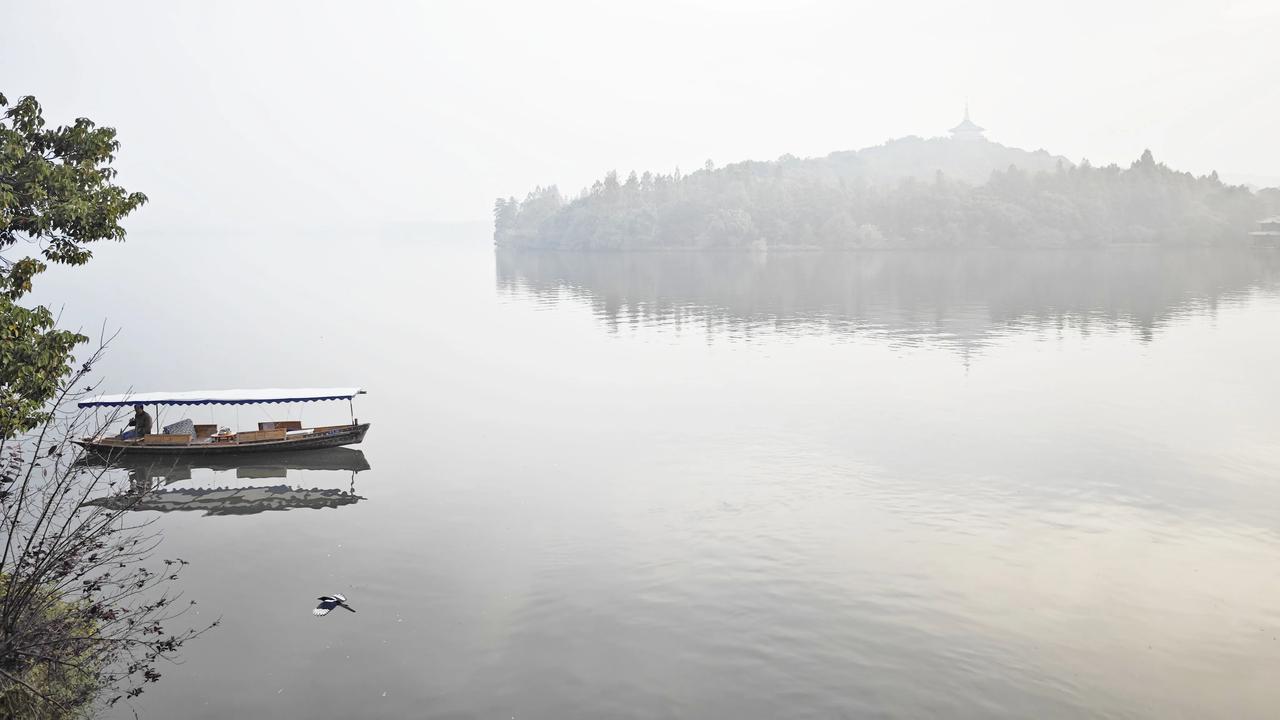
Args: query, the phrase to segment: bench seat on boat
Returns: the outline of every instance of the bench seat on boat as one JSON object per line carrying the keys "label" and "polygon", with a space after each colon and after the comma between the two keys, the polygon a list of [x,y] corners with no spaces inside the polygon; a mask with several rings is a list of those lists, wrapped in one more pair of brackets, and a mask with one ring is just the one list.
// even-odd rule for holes
{"label": "bench seat on boat", "polygon": [[143,437],[142,443],[150,445],[185,445],[190,443],[193,437],[189,434],[181,433],[175,434],[149,434]]}
{"label": "bench seat on boat", "polygon": [[283,429],[274,429],[270,430],[265,430],[241,432],[236,434],[236,442],[241,443],[272,441],[285,439],[287,431]]}

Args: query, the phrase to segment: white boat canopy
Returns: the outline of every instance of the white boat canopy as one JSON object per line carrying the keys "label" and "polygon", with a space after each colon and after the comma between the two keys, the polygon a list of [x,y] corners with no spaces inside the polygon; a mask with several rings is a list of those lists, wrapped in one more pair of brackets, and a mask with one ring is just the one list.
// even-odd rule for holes
{"label": "white boat canopy", "polygon": [[115,407],[137,405],[183,405],[284,403],[350,399],[365,392],[356,386],[335,388],[277,388],[255,389],[204,390],[169,392],[131,393],[94,396],[78,403],[78,407]]}

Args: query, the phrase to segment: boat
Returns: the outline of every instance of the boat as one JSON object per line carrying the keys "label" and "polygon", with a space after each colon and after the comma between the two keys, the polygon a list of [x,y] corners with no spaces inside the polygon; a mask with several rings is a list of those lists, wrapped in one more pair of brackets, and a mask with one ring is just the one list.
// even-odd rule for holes
{"label": "boat", "polygon": [[210,390],[99,395],[77,402],[80,408],[120,408],[141,405],[155,407],[155,425],[159,426],[160,407],[207,405],[244,405],[348,400],[352,418],[350,424],[320,426],[303,428],[300,421],[259,422],[257,430],[230,432],[213,425],[178,423],[183,429],[147,435],[132,440],[103,434],[74,441],[89,453],[110,462],[143,456],[184,457],[234,456],[250,453],[274,453],[339,447],[361,443],[369,429],[370,423],[360,423],[354,416],[354,397],[366,393],[361,388],[344,388],[256,389]]}
{"label": "boat", "polygon": [[1258,230],[1248,233],[1253,240],[1255,247],[1266,248],[1276,248],[1280,247],[1280,216],[1276,216],[1259,221],[1259,226]]}

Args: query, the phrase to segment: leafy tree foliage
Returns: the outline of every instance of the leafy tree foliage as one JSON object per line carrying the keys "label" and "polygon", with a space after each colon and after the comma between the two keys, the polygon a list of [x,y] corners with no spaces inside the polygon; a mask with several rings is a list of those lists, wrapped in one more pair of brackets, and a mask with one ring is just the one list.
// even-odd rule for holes
{"label": "leafy tree foliage", "polygon": [[[744,162],[717,169],[711,164],[689,175],[651,175],[619,185],[615,172],[567,204],[554,187],[536,189],[514,207],[508,199],[495,223],[495,241],[500,246],[556,249],[848,248],[1077,247],[1136,243],[1174,245],[1239,244],[1258,219],[1280,208],[1280,197],[1223,184],[1215,174],[1199,177],[1172,170],[1146,152],[1128,168],[1076,166],[1042,152],[1029,153],[993,143],[918,139],[872,150],[808,160],[785,156],[774,162]],[[989,171],[977,185],[936,168],[955,169],[965,178],[1001,159],[1020,158],[1019,164]],[[931,157],[935,169],[925,176]]]}
{"label": "leafy tree foliage", "polygon": [[[200,631],[167,632],[164,624],[184,611],[168,588],[186,562],[166,559],[159,569],[150,558],[160,536],[146,531],[147,522],[129,522],[127,514],[149,488],[122,487],[105,468],[86,465],[72,440],[103,430],[81,412],[64,411],[87,387],[83,384],[102,347],[73,363],[73,351],[87,338],[58,328],[48,307],[19,305],[48,264],[83,265],[91,258],[90,242],[124,239],[121,220],[147,200],[114,184],[115,131],[80,117],[72,125],[46,129],[39,104],[29,96],[12,105],[0,94],[0,175],[0,566],[0,718],[69,718],[90,716],[98,706],[135,697],[159,678],[158,663],[172,659],[184,642]],[[85,506],[93,493],[106,490],[124,498],[108,507]]]}
{"label": "leafy tree foliage", "polygon": [[71,125],[47,129],[39,102],[26,96],[10,107],[7,99],[0,93],[0,108],[7,108],[0,119],[0,438],[10,438],[38,426],[47,416],[45,408],[57,391],[59,382],[71,369],[73,348],[87,339],[79,334],[56,329],[54,316],[47,307],[25,307],[17,303],[31,290],[33,279],[47,269],[47,262],[81,266],[92,257],[88,244],[99,240],[123,240],[125,233],[119,221],[146,201],[146,197],[113,184],[116,172],[111,166],[119,146],[114,128],[98,127],[87,118],[79,118]]}

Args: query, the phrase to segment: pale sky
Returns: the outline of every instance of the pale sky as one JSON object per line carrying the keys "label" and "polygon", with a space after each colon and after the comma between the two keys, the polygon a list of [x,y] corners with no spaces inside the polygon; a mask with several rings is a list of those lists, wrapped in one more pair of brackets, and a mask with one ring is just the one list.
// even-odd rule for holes
{"label": "pale sky", "polygon": [[608,171],[694,169],[703,163],[818,155],[877,144],[895,136],[941,134],[960,119],[965,99],[992,140],[1100,163],[1128,163],[1149,146],[1161,162],[1200,174],[1217,169],[1226,179],[1280,181],[1280,1],[1260,0],[1205,2],[857,2],[730,0],[618,2],[74,2],[0,2],[0,90],[11,99],[36,94],[53,124],[83,115],[120,130],[120,181],[151,196],[152,203],[130,220],[130,230],[324,227],[487,220],[494,199],[553,182],[570,195]]}

